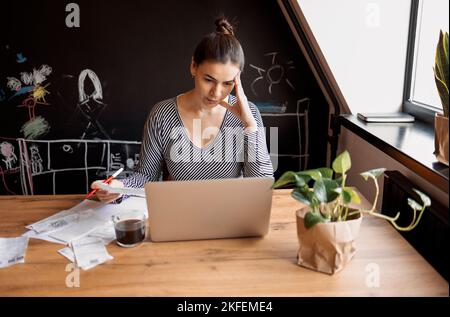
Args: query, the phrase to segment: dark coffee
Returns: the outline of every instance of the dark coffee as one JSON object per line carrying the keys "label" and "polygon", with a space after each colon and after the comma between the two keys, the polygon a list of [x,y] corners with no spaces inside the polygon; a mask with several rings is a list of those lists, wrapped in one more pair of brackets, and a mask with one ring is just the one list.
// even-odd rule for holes
{"label": "dark coffee", "polygon": [[128,220],[123,220],[116,223],[115,226],[116,238],[119,245],[124,246],[133,246],[143,241],[145,237],[145,221],[137,219],[126,219]]}

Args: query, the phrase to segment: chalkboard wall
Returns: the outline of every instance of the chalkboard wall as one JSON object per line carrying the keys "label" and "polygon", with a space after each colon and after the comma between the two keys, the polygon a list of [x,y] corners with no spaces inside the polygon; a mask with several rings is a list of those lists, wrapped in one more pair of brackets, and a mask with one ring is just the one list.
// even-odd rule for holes
{"label": "chalkboard wall", "polygon": [[[9,1],[0,4],[0,160],[0,194],[48,194],[85,193],[91,181],[101,178],[122,166],[126,168],[126,177],[138,162],[142,129],[148,112],[155,103],[189,90],[193,87],[189,65],[194,48],[203,35],[214,30],[214,19],[221,13],[238,22],[236,34],[243,46],[246,57],[246,64],[242,77],[244,89],[249,99],[259,106],[266,127],[268,145],[277,176],[289,169],[297,170],[325,165],[326,158],[328,106],[275,0],[182,0],[147,1],[141,0],[119,1],[75,1],[75,8],[64,1],[35,0],[18,2]],[[79,8],[79,28],[75,15]]]}

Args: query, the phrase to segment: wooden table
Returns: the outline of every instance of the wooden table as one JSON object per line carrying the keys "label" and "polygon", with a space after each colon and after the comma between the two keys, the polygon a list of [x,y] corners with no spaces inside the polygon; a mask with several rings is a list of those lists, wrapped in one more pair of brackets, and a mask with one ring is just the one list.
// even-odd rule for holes
{"label": "wooden table", "polygon": [[[71,272],[66,272],[67,260],[56,252],[63,246],[40,240],[30,239],[26,257],[26,263],[0,269],[0,296],[303,296],[449,296],[449,284],[384,220],[365,216],[357,243],[358,250],[354,258],[343,271],[331,276],[299,267],[296,263],[297,241],[295,211],[302,205],[290,197],[290,190],[276,190],[274,194],[270,230],[269,234],[263,238],[229,239],[201,241],[154,243],[147,241],[136,248],[124,249],[112,243],[106,248],[115,259],[87,271],[80,271],[80,287],[66,287],[66,279]],[[0,237],[19,236],[26,231],[25,226],[78,203],[83,195],[63,195],[59,196],[0,196]],[[378,270],[378,278],[372,279]]]}

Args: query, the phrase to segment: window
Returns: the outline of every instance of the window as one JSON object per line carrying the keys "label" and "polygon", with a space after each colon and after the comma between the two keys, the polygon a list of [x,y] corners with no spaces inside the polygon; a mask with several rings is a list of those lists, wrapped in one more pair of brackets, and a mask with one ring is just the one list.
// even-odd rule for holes
{"label": "window", "polygon": [[404,111],[414,115],[421,120],[428,122],[433,122],[434,113],[442,110],[442,105],[435,85],[433,69],[436,47],[438,42],[440,30],[448,32],[449,26],[449,0],[412,0],[407,60],[407,64],[405,77],[404,100]]}

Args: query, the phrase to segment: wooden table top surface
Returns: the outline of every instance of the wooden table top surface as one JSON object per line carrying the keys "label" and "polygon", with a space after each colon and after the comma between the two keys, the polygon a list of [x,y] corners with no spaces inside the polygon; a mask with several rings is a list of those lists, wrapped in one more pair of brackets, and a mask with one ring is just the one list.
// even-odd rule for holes
{"label": "wooden table top surface", "polygon": [[[289,196],[290,190],[274,190],[269,234],[262,238],[227,239],[156,243],[147,240],[137,247],[128,249],[119,247],[113,242],[106,247],[114,259],[87,271],[79,270],[79,287],[67,287],[66,280],[75,273],[66,266],[71,262],[56,252],[64,246],[40,240],[30,239],[24,263],[0,269],[0,296],[219,296],[223,297],[234,296],[449,296],[448,284],[414,248],[386,221],[372,217],[364,217],[357,242],[357,252],[352,261],[342,271],[331,276],[301,267],[296,264],[296,258],[298,245],[295,212],[302,205]],[[43,196],[0,196],[0,237],[14,237],[22,235],[27,230],[25,226],[75,205],[83,199],[83,195]]]}

